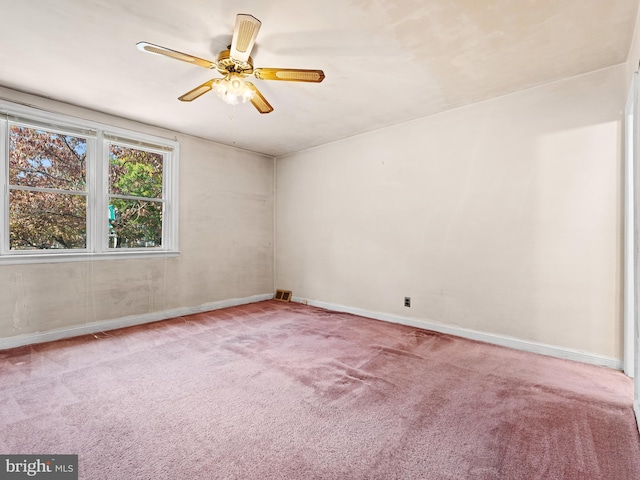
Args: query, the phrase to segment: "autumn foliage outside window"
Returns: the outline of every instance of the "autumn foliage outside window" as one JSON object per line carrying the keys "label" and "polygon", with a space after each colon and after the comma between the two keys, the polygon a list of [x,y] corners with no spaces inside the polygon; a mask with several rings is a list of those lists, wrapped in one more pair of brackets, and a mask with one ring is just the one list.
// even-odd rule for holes
{"label": "autumn foliage outside window", "polygon": [[110,195],[109,214],[109,248],[138,247],[157,247],[162,245],[162,214],[163,158],[161,154],[139,149],[127,147],[116,144],[110,144],[109,153],[110,168],[109,175],[109,191]]}
{"label": "autumn foliage outside window", "polygon": [[86,164],[86,140],[78,137],[17,125],[11,125],[9,136],[9,227],[10,249],[15,250],[48,249],[86,249],[87,217]]}

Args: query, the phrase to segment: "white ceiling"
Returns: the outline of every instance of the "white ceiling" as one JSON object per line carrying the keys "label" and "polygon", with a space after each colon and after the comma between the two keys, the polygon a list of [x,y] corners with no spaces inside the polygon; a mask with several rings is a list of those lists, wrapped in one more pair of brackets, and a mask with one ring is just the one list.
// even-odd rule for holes
{"label": "white ceiling", "polygon": [[[3,21],[0,30],[0,85],[273,156],[282,155],[522,89],[625,62],[634,30],[638,0],[182,0],[0,0]],[[179,102],[177,97],[219,74],[214,71],[137,50],[134,44],[143,40],[211,60],[230,43],[236,13],[249,13],[263,21],[252,56],[256,67],[270,67],[323,69],[327,78],[319,84],[253,80],[276,111],[262,116],[249,104],[229,107],[210,92],[191,103]]]}

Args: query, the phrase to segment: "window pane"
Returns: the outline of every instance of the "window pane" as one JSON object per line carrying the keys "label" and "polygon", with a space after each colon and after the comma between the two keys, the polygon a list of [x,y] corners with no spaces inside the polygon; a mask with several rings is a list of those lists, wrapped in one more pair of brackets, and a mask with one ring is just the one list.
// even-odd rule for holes
{"label": "window pane", "polygon": [[112,198],[109,207],[109,248],[139,248],[162,247],[162,202],[129,200]]}
{"label": "window pane", "polygon": [[110,164],[109,179],[109,187],[112,194],[162,199],[163,154],[125,147],[115,144],[110,144],[109,157]]}
{"label": "window pane", "polygon": [[86,197],[82,195],[60,194],[54,193],[11,190],[9,196],[10,250],[56,249],[81,249],[86,248]]}
{"label": "window pane", "polygon": [[65,135],[17,125],[11,125],[9,139],[9,184],[16,185],[78,191],[84,191],[86,187],[86,140],[69,135]]}

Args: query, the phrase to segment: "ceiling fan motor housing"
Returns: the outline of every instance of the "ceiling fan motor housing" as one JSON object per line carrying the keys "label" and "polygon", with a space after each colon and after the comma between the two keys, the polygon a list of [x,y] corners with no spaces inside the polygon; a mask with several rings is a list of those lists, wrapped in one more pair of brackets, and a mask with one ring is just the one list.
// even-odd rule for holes
{"label": "ceiling fan motor housing", "polygon": [[217,57],[217,69],[223,76],[231,72],[246,75],[251,75],[253,72],[253,60],[250,56],[247,61],[240,61],[232,58],[229,50],[222,50]]}

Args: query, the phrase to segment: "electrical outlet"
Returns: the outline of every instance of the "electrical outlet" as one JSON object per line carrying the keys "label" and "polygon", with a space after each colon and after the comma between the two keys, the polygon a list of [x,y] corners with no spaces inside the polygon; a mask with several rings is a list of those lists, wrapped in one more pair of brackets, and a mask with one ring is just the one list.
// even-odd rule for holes
{"label": "electrical outlet", "polygon": [[411,298],[409,297],[404,297],[404,306],[407,307],[411,307]]}

